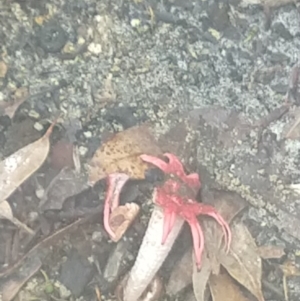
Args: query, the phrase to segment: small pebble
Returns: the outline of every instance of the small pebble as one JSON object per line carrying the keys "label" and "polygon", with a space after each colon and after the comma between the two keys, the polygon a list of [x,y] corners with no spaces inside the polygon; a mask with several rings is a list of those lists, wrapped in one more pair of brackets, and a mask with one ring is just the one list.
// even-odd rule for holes
{"label": "small pebble", "polygon": [[85,146],[80,146],[79,148],[79,152],[80,156],[85,156],[88,151],[88,148],[84,147]]}
{"label": "small pebble", "polygon": [[69,42],[67,42],[63,48],[62,52],[65,53],[73,53],[75,50],[73,43]]}
{"label": "small pebble", "polygon": [[92,240],[95,242],[99,242],[100,243],[102,241],[103,237],[103,233],[99,231],[94,231],[96,232],[93,232],[92,236]]}
{"label": "small pebble", "polygon": [[44,129],[43,125],[38,122],[37,121],[34,125],[34,129],[36,129],[38,131],[43,131]]}
{"label": "small pebble", "polygon": [[30,110],[28,113],[29,117],[36,119],[40,119],[40,114],[34,110]]}
{"label": "small pebble", "polygon": [[139,26],[141,22],[140,21],[139,19],[132,19],[130,23],[131,23],[131,26],[135,28]]}
{"label": "small pebble", "polygon": [[38,213],[33,211],[34,212],[30,212],[28,215],[28,218],[30,222],[32,222],[36,221],[38,217]]}
{"label": "small pebble", "polygon": [[90,45],[89,43],[88,50],[89,52],[95,55],[99,55],[102,51],[102,46],[99,44],[95,44],[93,41]]}
{"label": "small pebble", "polygon": [[82,37],[79,37],[78,40],[77,44],[80,45],[81,45],[85,44],[86,40]]}
{"label": "small pebble", "polygon": [[55,287],[59,289],[60,298],[65,299],[70,297],[71,295],[71,291],[69,290],[62,284],[58,281],[56,281],[54,285],[55,285]]}
{"label": "small pebble", "polygon": [[86,138],[91,138],[92,136],[92,132],[90,131],[86,131],[88,132],[84,132],[85,139]]}
{"label": "small pebble", "polygon": [[44,195],[45,191],[41,186],[40,188],[36,189],[35,193],[37,197],[37,198],[42,199]]}

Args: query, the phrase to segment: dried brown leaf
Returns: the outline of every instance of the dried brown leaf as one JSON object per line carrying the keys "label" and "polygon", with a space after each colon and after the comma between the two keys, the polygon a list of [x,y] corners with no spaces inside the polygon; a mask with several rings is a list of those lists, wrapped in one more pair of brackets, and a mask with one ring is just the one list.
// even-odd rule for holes
{"label": "dried brown leaf", "polygon": [[239,287],[235,284],[230,276],[226,273],[221,273],[218,275],[214,275],[212,274],[209,280],[209,285],[213,301],[249,301],[249,299],[244,296]]}
{"label": "dried brown leaf", "polygon": [[[205,217],[202,221],[205,238],[205,251],[203,254],[201,271],[197,271],[195,260],[193,263],[194,268],[193,275],[193,285],[194,291],[197,301],[207,300],[207,284],[211,273],[218,274],[220,270],[220,251],[222,244],[223,233],[218,224],[213,220]],[[203,193],[203,202],[213,205],[222,217],[229,223],[245,208],[246,204],[245,202],[238,194],[226,191],[215,190],[211,190]]]}
{"label": "dried brown leaf", "polygon": [[264,301],[261,286],[261,276],[262,272],[261,259],[258,253],[258,250],[254,240],[251,235],[246,226],[241,223],[235,223],[231,226],[232,236],[232,243],[229,251],[227,255],[224,250],[221,250],[219,259],[221,263],[226,269],[230,275],[242,285],[250,291],[259,301]]}
{"label": "dried brown leaf", "polygon": [[22,229],[31,234],[34,234],[34,231],[21,222],[13,216],[13,213],[11,208],[9,204],[5,199],[4,201],[0,202],[0,219],[6,219],[10,221],[18,227]]}
{"label": "dried brown leaf", "polygon": [[278,259],[284,256],[285,254],[284,248],[280,246],[266,245],[258,247],[258,253],[261,258],[266,259]]}
{"label": "dried brown leaf", "polygon": [[193,275],[192,279],[193,283],[193,290],[197,301],[207,301],[209,296],[207,288],[207,286],[212,270],[211,264],[206,251],[204,250],[202,257],[202,261],[201,270],[199,271],[195,263],[195,260],[193,260]]}
{"label": "dried brown leaf", "polygon": [[[246,202],[237,194],[232,192],[215,190],[211,190],[209,194],[203,196],[203,201],[206,203],[212,204],[223,218],[230,224],[233,219],[245,208]],[[220,269],[219,252],[220,248],[222,248],[222,241],[223,233],[220,227],[214,220],[208,218],[204,218],[202,222],[204,231],[205,239],[205,247],[207,251],[211,266],[214,274],[218,274]]]}
{"label": "dried brown leaf", "polygon": [[20,149],[5,159],[0,163],[0,202],[7,199],[15,190],[41,166],[47,157],[49,151],[50,145],[49,137],[55,124],[54,122],[49,128],[44,136],[32,143]]}
{"label": "dried brown leaf", "polygon": [[116,209],[112,211],[112,213],[110,217],[110,225],[112,230],[115,234],[115,238],[111,238],[114,242],[118,242],[122,237],[125,232],[135,219],[139,212],[140,208],[137,204],[133,203],[127,203],[126,205],[117,207]]}
{"label": "dried brown leaf", "polygon": [[125,173],[135,179],[143,179],[145,172],[149,167],[147,164],[140,159],[140,155],[146,153],[150,155],[157,156],[161,154],[161,152],[150,132],[148,128],[145,126],[136,126],[122,132],[117,133],[114,137],[101,146],[96,152],[90,163],[89,170],[89,181],[91,185],[104,178],[109,174],[114,173]]}

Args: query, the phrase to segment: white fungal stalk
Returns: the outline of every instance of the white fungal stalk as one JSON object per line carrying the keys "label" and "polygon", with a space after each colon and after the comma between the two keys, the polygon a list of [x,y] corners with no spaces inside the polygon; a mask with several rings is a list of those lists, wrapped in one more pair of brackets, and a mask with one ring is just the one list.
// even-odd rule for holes
{"label": "white fungal stalk", "polygon": [[178,217],[176,217],[175,223],[164,244],[162,244],[164,214],[161,208],[155,205],[144,237],[137,257],[134,265],[129,273],[129,276],[123,290],[123,301],[137,301],[150,283],[163,263],[170,251],[177,237],[183,226],[184,220]]}

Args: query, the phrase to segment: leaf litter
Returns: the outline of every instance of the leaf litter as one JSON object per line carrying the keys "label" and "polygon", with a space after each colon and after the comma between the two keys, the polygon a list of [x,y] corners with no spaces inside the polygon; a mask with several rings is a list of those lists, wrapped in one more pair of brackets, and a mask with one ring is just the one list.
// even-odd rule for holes
{"label": "leaf litter", "polygon": [[[218,275],[220,272],[220,263],[221,265],[220,255],[222,243],[222,233],[215,223],[210,219],[205,218],[202,222],[204,230],[206,244],[205,245],[205,256],[203,256],[202,265],[202,269],[199,271],[194,268],[192,276],[193,288],[197,301],[202,301],[207,300],[207,289],[210,277],[213,274]],[[236,216],[245,208],[246,204],[244,200],[240,196],[235,193],[224,191],[212,190],[203,196],[203,200],[207,203],[213,204],[218,211],[228,223],[231,223]],[[227,255],[223,249],[225,256]],[[234,235],[233,230],[231,235]]]}
{"label": "leaf litter", "polygon": [[223,250],[220,250],[220,262],[228,272],[231,276],[233,278],[246,288],[256,297],[258,301],[264,301],[261,284],[262,270],[262,264],[261,259],[259,255],[258,249],[253,238],[245,225],[241,223],[233,223],[232,228],[233,238],[231,247],[227,255]]}
{"label": "leaf litter", "polygon": [[[224,296],[228,297],[228,300],[248,300],[241,292],[239,286],[235,285],[234,279],[255,296],[257,300],[262,301],[264,300],[261,287],[261,275],[262,271],[261,260],[259,256],[257,248],[254,241],[245,225],[236,222],[231,226],[233,241],[228,254],[226,254],[224,250],[219,250],[218,259],[221,265],[225,268],[228,273],[225,279],[221,272],[222,268],[219,269],[218,273],[214,273],[210,265],[210,261],[208,257],[204,258],[203,264],[205,268],[198,273],[196,269],[193,274],[193,284],[195,296],[198,301],[205,301],[205,294],[207,289],[206,284],[208,283],[214,301],[222,300],[226,300]],[[209,276],[207,276],[207,271],[209,271]],[[224,295],[224,290],[227,293]],[[204,279],[207,281],[200,281]],[[221,298],[223,293],[223,299]]]}
{"label": "leaf litter", "polygon": [[37,171],[47,158],[49,152],[50,146],[50,142],[49,138],[56,123],[56,121],[51,124],[45,135],[36,141],[20,149],[8,157],[3,160],[0,164],[0,202],[5,200],[26,180],[36,171]]}
{"label": "leaf litter", "polygon": [[238,285],[234,283],[230,277],[227,273],[224,272],[217,275],[212,274],[210,277],[209,285],[213,301],[249,301],[249,299],[245,297]]}
{"label": "leaf litter", "polygon": [[[140,180],[145,178],[145,174],[149,169],[149,165],[140,158],[141,155],[146,153],[150,155],[157,156],[161,155],[162,153],[146,124],[142,124],[144,125],[132,127],[116,134],[99,148],[94,155],[89,165],[89,184],[93,185],[102,179],[107,178],[107,188],[106,197],[104,203],[104,226],[110,237],[113,241],[117,242],[133,221],[138,213],[137,206],[131,204],[131,206],[127,205],[122,207],[122,215],[118,214],[119,219],[121,218],[124,222],[116,223],[116,217],[109,215],[114,214],[114,210],[118,210],[120,193],[126,182],[130,179]],[[114,229],[112,229],[112,222],[114,225]]]}
{"label": "leaf litter", "polygon": [[34,231],[14,217],[10,206],[6,199],[43,164],[48,155],[50,147],[50,142],[49,138],[56,123],[55,120],[44,135],[36,141],[20,149],[0,162],[0,217],[9,220],[19,227],[27,231],[29,233],[33,235]]}
{"label": "leaf litter", "polygon": [[[192,258],[192,249],[188,250],[173,270],[170,277],[167,287],[167,293],[170,295],[176,294],[192,283],[195,296],[198,301],[203,301],[208,299],[209,295],[208,286],[209,278],[212,273],[218,274],[220,270],[219,250],[222,245],[222,233],[214,221],[208,218],[203,218],[201,221],[202,223],[206,242],[204,252],[202,258],[201,269],[199,272]],[[245,208],[246,204],[244,200],[235,193],[213,189],[210,190],[203,193],[203,199],[204,203],[208,203],[214,206],[223,217],[229,223]],[[184,280],[179,282],[180,278],[184,278]]]}
{"label": "leaf litter", "polygon": [[23,264],[21,269],[14,274],[10,275],[3,283],[0,283],[0,297],[2,297],[1,301],[9,301],[13,300],[25,283],[41,268],[42,264],[41,260],[37,257],[32,257],[27,260]]}
{"label": "leaf litter", "polygon": [[[233,292],[232,301],[238,293],[232,278],[236,280],[250,291],[260,301],[264,300],[261,289],[261,259],[254,241],[246,227],[240,223],[234,223],[232,227],[233,241],[228,255],[220,248],[222,240],[222,235],[219,229],[208,219],[203,220],[206,243],[206,249],[203,258],[202,269],[199,273],[196,269],[191,271],[195,297],[198,301],[207,300],[208,292],[207,288],[209,283],[213,300],[219,300],[216,296],[221,290],[224,283],[228,284]],[[101,146],[96,152],[89,166],[89,183],[93,185],[110,174],[124,172],[134,179],[144,179],[145,172],[150,167],[138,158],[143,152],[157,156],[162,154],[146,126],[132,127],[125,131],[115,134],[113,138]],[[18,151],[0,163],[0,169],[8,174],[6,167],[8,165],[16,176],[11,178],[12,182],[6,181],[2,173],[0,173],[0,187],[4,187],[0,193],[2,203],[29,177],[41,166],[47,157],[49,150],[49,137],[55,123],[53,123],[43,137]],[[212,199],[216,208],[228,223],[232,221],[237,214],[245,207],[245,203],[240,200],[230,193],[214,191]],[[138,208],[127,208],[133,210],[130,214],[120,206],[112,212],[111,219],[115,221],[120,238],[138,213]],[[220,265],[224,266],[231,278],[220,274]],[[38,249],[34,248],[29,253],[31,257]],[[31,161],[38,158],[38,163],[33,165]],[[0,272],[0,277],[6,274]],[[26,255],[21,261],[28,257]],[[195,267],[195,263],[190,265]]]}
{"label": "leaf litter", "polygon": [[10,265],[6,268],[0,271],[0,300],[7,301],[12,300],[23,286],[41,267],[44,260],[52,251],[51,246],[57,243],[61,240],[68,234],[77,230],[79,226],[89,221],[91,217],[87,217],[83,218],[79,218],[74,222],[60,229],[54,233],[46,237],[40,241],[24,255]]}
{"label": "leaf litter", "polygon": [[[91,168],[90,179],[95,182],[99,180],[112,172],[127,172],[134,178],[143,179],[149,166],[139,159],[140,154],[147,152],[156,155],[160,154],[160,149],[156,145],[152,136],[146,127],[142,126],[133,128],[117,134],[109,141],[102,146],[96,153],[96,169]],[[5,209],[2,216],[14,221],[9,204],[6,199],[27,179],[43,164],[48,155],[50,147],[50,143],[49,138],[55,124],[54,122],[43,137],[17,151],[0,163],[0,194],[1,204]],[[64,235],[89,219],[90,217],[85,218],[81,218],[72,224],[64,228],[45,238],[22,257],[4,270],[0,271],[0,278],[11,275],[19,267],[26,266],[26,261],[36,258],[41,262],[47,253],[48,246]],[[139,211],[139,206],[133,203],[118,207],[111,215],[111,221],[119,239],[123,234],[135,218]],[[43,205],[46,203],[49,197],[54,197],[53,190],[57,189],[59,184],[63,184],[63,197],[76,193],[77,184],[74,191],[73,187],[65,184],[70,182],[70,179],[77,179],[78,175],[78,171],[70,171],[70,169],[63,169],[55,180],[47,189]],[[5,300],[11,300],[30,276],[23,278],[20,271],[16,273],[19,281],[9,280],[1,282],[7,291],[14,292],[6,295]],[[79,177],[80,190],[86,187],[87,180]],[[32,275],[41,267],[35,264],[34,267],[28,275]],[[99,214],[95,209],[94,214]],[[62,197],[59,201],[63,202]]]}

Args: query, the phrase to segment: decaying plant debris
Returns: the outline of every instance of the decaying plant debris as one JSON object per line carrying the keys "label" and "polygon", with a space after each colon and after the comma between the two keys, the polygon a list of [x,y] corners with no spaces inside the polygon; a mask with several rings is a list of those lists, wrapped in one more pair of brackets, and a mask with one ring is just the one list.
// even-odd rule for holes
{"label": "decaying plant debris", "polygon": [[[230,286],[230,296],[233,300],[239,296],[248,300],[239,287],[235,285],[232,279],[236,280],[260,301],[264,300],[261,287],[262,269],[260,252],[247,228],[240,222],[236,221],[232,223],[233,242],[228,253],[224,251],[221,244],[222,238],[221,231],[213,221],[204,219],[203,223],[206,242],[200,271],[196,270],[193,264],[187,264],[190,268],[185,276],[187,281],[182,288],[193,282],[195,296],[197,300],[203,300],[207,294],[207,287],[210,287],[210,291],[214,300],[219,300],[220,293],[225,284]],[[147,151],[147,143],[138,144],[145,138],[145,124],[140,128],[133,128],[120,133],[102,145],[100,149],[105,149],[114,143],[113,152],[105,152],[110,156],[128,145],[144,146],[142,150],[128,149],[124,155],[116,157],[113,161],[105,160],[97,153],[95,154],[108,166],[104,168],[102,164],[92,163],[93,172],[89,174],[103,174],[104,169],[107,176],[115,171],[120,171],[120,167],[112,168],[113,164],[117,166],[122,162],[122,166],[126,166],[126,160],[131,158]],[[212,203],[228,222],[232,221],[245,207],[245,202],[234,194],[218,191],[212,191],[205,200]],[[129,204],[112,210],[111,219],[111,225],[118,237],[116,241],[121,238],[137,216],[140,208],[135,204]],[[1,273],[2,277],[9,275],[24,264],[33,256],[38,256],[42,263],[45,253],[40,253],[43,247],[57,241],[56,237],[61,238],[68,229],[73,230],[77,225],[82,224],[82,219],[44,239],[12,266]],[[32,150],[28,154],[40,154],[40,165],[45,161],[49,148],[49,135],[53,125],[41,139],[26,147]],[[12,181],[16,178],[19,185],[37,170],[39,166],[30,164],[20,169],[27,177],[19,177],[18,173],[10,174]],[[22,286],[29,278],[21,278],[20,282],[16,283],[14,293],[7,296],[5,300],[11,300]],[[173,292],[172,283],[176,277],[182,277],[179,264],[179,272],[174,272],[176,276],[170,276],[167,292],[173,294],[179,287]],[[6,198],[14,191],[8,186]],[[11,282],[4,282],[3,287],[7,290]],[[40,264],[32,270],[32,275],[40,268]],[[145,176],[146,165],[140,175]],[[126,173],[129,169],[121,169]],[[191,258],[186,262],[193,262]],[[15,156],[14,154],[5,161]],[[151,144],[150,152],[153,152]],[[5,200],[2,204],[8,204]],[[124,213],[122,208],[127,209]]]}

